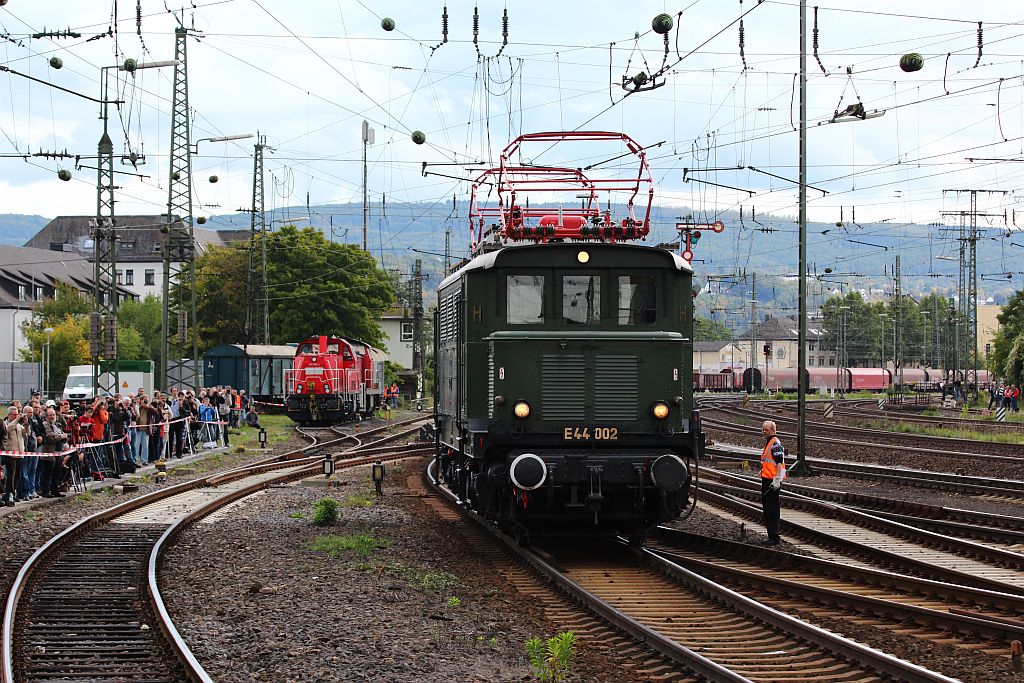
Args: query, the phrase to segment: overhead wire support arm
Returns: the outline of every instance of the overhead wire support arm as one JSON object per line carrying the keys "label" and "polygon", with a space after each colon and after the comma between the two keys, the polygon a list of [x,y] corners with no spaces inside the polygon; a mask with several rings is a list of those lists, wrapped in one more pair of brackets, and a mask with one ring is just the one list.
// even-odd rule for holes
{"label": "overhead wire support arm", "polygon": [[[747,169],[755,172],[798,185],[799,183],[791,179],[759,169],[753,166],[746,166]],[[823,193],[823,196],[827,195],[829,192],[823,189],[807,184],[806,187]]]}
{"label": "overhead wire support arm", "polygon": [[717,187],[734,190],[746,193],[750,196],[754,196],[757,192],[746,189],[702,180],[694,178],[683,178],[684,182],[696,182]]}
{"label": "overhead wire support arm", "polygon": [[7,72],[59,90],[96,103],[119,106],[125,103],[123,100],[106,100],[95,98],[49,82],[18,71],[4,65],[0,65],[0,72]]}

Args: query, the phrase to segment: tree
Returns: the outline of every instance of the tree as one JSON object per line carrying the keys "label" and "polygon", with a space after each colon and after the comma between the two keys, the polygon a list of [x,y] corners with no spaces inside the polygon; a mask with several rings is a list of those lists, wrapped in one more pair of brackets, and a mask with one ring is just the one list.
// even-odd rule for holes
{"label": "tree", "polygon": [[[379,314],[394,302],[394,287],[372,257],[354,245],[332,244],[315,228],[298,229],[294,226],[286,226],[267,237],[268,306],[270,321],[270,341],[275,344],[301,340],[315,334],[329,334],[365,341],[376,346],[383,346],[384,335],[379,323]],[[221,343],[258,343],[246,325],[249,254],[243,247],[210,248],[196,260],[197,320],[202,352]]]}
{"label": "tree", "polygon": [[277,343],[302,339],[316,333],[328,333],[365,341],[376,346],[383,346],[384,336],[379,323],[379,314],[395,301],[395,291],[386,273],[379,268],[372,256],[355,245],[330,243],[319,230],[309,227],[300,230],[294,226],[286,226],[269,236],[267,245],[269,306],[271,341]]}
{"label": "tree", "polygon": [[55,330],[50,338],[50,386],[54,388],[63,387],[70,366],[86,362],[88,357],[87,335],[88,331],[87,315],[91,309],[91,303],[72,285],[60,281],[56,283],[55,297],[41,302],[34,307],[31,319],[22,325],[28,346],[19,352],[21,359],[30,362],[42,362],[43,350],[47,342],[46,327]]}
{"label": "tree", "polygon": [[720,322],[699,317],[694,317],[693,331],[694,341],[698,342],[705,341],[724,341],[732,339],[732,334],[729,328]]}
{"label": "tree", "polygon": [[[148,295],[141,301],[131,299],[121,302],[118,309],[119,339],[119,356],[124,359],[143,360],[153,360],[156,367],[160,367],[160,358],[162,342],[162,301],[154,295]],[[126,341],[120,338],[126,334],[126,330],[130,330],[127,334],[134,339],[134,333],[138,334],[138,346],[122,346]]]}
{"label": "tree", "polygon": [[988,357],[988,366],[991,371],[1005,381],[1020,386],[1024,380],[1024,291],[1017,291],[1008,301],[997,318],[1000,326],[992,341],[992,350]]}
{"label": "tree", "polygon": [[53,390],[63,388],[70,366],[88,362],[87,319],[83,316],[76,317],[69,314],[61,321],[48,321],[41,327],[37,329],[35,319],[24,329],[29,347],[19,350],[22,360],[32,362],[41,362],[44,348],[47,341],[47,336],[44,330],[48,326],[54,330],[50,338],[50,385]]}

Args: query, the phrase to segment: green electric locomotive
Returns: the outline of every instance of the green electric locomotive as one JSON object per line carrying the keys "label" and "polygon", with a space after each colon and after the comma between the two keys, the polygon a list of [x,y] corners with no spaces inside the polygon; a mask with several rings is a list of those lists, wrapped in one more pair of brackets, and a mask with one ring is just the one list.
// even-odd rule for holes
{"label": "green electric locomotive", "polygon": [[[697,496],[691,477],[703,441],[692,399],[692,269],[684,259],[668,249],[621,243],[625,239],[647,236],[650,206],[640,219],[633,214],[632,198],[644,180],[643,173],[625,181],[630,197],[628,216],[615,220],[595,202],[570,211],[521,204],[522,178],[534,178],[534,169],[504,165],[519,143],[560,141],[575,135],[614,136],[639,150],[642,171],[647,169],[641,148],[624,135],[608,133],[546,133],[520,138],[502,154],[503,165],[484,174],[500,190],[497,208],[471,206],[471,220],[496,214],[493,243],[482,238],[473,245],[476,255],[440,284],[435,329],[437,466],[443,481],[470,507],[521,537],[551,534],[625,534],[637,542],[654,525],[679,517]],[[599,182],[569,169],[554,181],[597,194]],[[547,189],[552,179],[546,166],[539,185]]]}

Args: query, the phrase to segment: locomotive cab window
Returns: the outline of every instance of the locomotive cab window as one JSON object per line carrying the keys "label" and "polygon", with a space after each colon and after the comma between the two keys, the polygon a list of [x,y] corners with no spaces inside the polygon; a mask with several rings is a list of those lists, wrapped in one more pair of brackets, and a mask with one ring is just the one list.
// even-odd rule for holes
{"label": "locomotive cab window", "polygon": [[656,322],[657,287],[655,275],[623,275],[618,277],[618,325],[652,324]]}
{"label": "locomotive cab window", "polygon": [[582,325],[598,323],[601,318],[601,279],[600,275],[574,274],[562,276],[562,316],[563,324],[570,325]]}
{"label": "locomotive cab window", "polygon": [[545,277],[541,275],[521,274],[509,274],[506,280],[506,320],[509,325],[523,325],[542,324],[544,320]]}
{"label": "locomotive cab window", "polygon": [[337,342],[327,343],[326,351],[328,354],[337,355],[339,352],[339,345]]}

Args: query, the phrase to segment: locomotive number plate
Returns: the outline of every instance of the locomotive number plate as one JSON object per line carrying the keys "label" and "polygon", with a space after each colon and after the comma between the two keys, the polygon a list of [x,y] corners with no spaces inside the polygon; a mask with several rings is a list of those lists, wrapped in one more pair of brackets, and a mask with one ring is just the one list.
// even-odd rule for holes
{"label": "locomotive number plate", "polygon": [[618,439],[619,431],[618,427],[601,427],[580,426],[576,427],[565,427],[563,430],[563,440],[570,441],[614,441]]}

